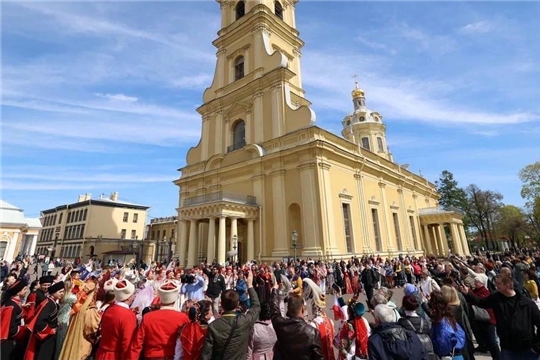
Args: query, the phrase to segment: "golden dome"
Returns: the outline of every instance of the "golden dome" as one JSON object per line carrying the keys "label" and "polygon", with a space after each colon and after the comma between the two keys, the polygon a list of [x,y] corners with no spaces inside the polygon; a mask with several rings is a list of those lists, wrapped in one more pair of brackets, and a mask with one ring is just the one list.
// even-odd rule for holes
{"label": "golden dome", "polygon": [[355,80],[355,88],[351,93],[352,97],[355,98],[364,97],[364,91],[362,89],[358,88],[358,81]]}

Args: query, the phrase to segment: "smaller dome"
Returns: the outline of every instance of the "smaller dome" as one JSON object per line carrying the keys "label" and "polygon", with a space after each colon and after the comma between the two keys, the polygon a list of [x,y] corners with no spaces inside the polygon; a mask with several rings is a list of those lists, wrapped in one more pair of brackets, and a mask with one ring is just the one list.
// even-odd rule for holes
{"label": "smaller dome", "polygon": [[364,97],[364,95],[365,95],[363,90],[358,88],[355,88],[351,93],[352,97],[355,98]]}
{"label": "smaller dome", "polygon": [[358,87],[358,81],[355,80],[355,88],[351,93],[351,94],[354,100],[356,98],[364,97],[364,91]]}

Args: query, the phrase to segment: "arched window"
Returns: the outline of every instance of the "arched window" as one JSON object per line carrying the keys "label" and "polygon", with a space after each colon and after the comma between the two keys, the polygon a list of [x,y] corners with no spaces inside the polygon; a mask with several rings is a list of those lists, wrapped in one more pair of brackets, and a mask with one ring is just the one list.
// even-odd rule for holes
{"label": "arched window", "polygon": [[246,143],[245,138],[245,124],[243,120],[238,120],[233,126],[233,142],[231,146],[229,146],[228,151],[232,151],[243,148],[244,147]]}
{"label": "arched window", "polygon": [[274,3],[275,11],[275,15],[281,19],[282,21],[283,19],[283,8],[280,2],[279,1],[275,1]]}
{"label": "arched window", "polygon": [[244,77],[244,58],[243,56],[239,56],[235,61],[234,65],[235,69],[235,80],[238,80]]}
{"label": "arched window", "polygon": [[245,15],[245,1],[239,1],[236,6],[235,11],[236,9],[236,21]]}

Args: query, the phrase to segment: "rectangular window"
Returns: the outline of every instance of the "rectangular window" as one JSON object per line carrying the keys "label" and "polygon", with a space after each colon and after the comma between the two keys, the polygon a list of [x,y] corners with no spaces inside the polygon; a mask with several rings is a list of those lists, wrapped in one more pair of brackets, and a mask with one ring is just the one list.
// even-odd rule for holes
{"label": "rectangular window", "polygon": [[123,222],[128,222],[128,218],[129,214],[128,212],[124,212],[123,217]]}
{"label": "rectangular window", "polygon": [[126,237],[126,231],[127,233],[126,229],[122,229],[121,232],[121,239],[125,239]]}
{"label": "rectangular window", "polygon": [[374,230],[374,234],[376,247],[376,251],[382,251],[382,247],[380,235],[379,221],[378,216],[378,210],[376,209],[372,209],[371,211],[372,213],[372,217]]}
{"label": "rectangular window", "polygon": [[87,210],[89,209],[84,209],[84,213],[83,218],[84,222],[87,218]]}
{"label": "rectangular window", "polygon": [[415,225],[414,218],[413,216],[409,216],[410,225],[413,238],[414,243],[415,245],[415,249],[417,249],[417,251],[420,247],[417,240],[417,235],[415,229]]}
{"label": "rectangular window", "polygon": [[403,250],[402,242],[400,232],[399,222],[398,215],[397,213],[393,213],[393,218],[395,233],[397,244],[398,249]]}
{"label": "rectangular window", "polygon": [[368,137],[364,137],[361,139],[362,143],[362,148],[367,149],[365,150],[370,150],[370,144],[369,139]]}
{"label": "rectangular window", "polygon": [[52,225],[56,224],[57,217],[56,213],[53,218],[53,222]]}
{"label": "rectangular window", "polygon": [[83,211],[81,210],[78,211],[78,216],[77,220],[79,223],[82,219]]}
{"label": "rectangular window", "polygon": [[85,224],[81,225],[80,237],[83,238],[84,236]]}
{"label": "rectangular window", "polygon": [[175,229],[172,229],[171,236],[171,238],[175,238]]}
{"label": "rectangular window", "polygon": [[62,222],[63,217],[63,213],[60,213],[58,224],[61,224]]}
{"label": "rectangular window", "polygon": [[138,221],[138,213],[134,213],[133,216],[133,223],[137,223]]}
{"label": "rectangular window", "polygon": [[160,235],[160,230],[157,230],[157,238],[156,236],[155,240],[161,240]]}
{"label": "rectangular window", "polygon": [[131,230],[131,239],[135,239],[136,237],[136,230]]}
{"label": "rectangular window", "polygon": [[67,221],[67,223],[70,223],[71,221],[72,213],[70,212],[68,212]]}
{"label": "rectangular window", "polygon": [[381,137],[377,137],[378,149],[379,152],[384,152],[384,148],[382,139]]}
{"label": "rectangular window", "polygon": [[152,231],[151,240],[155,240],[156,239],[155,236],[155,231]]}
{"label": "rectangular window", "polygon": [[351,253],[353,252],[352,245],[352,236],[350,224],[350,208],[349,204],[342,203],[342,207],[344,223],[345,238],[346,242],[347,253]]}

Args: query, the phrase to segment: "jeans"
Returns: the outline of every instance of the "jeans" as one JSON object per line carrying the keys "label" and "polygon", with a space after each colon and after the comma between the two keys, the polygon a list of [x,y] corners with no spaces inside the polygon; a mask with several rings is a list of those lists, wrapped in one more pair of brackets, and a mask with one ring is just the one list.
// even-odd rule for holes
{"label": "jeans", "polygon": [[500,359],[503,360],[540,360],[540,355],[536,354],[529,350],[521,351],[513,351],[505,349],[501,349],[501,355]]}
{"label": "jeans", "polygon": [[477,323],[483,337],[483,341],[493,360],[501,360],[501,353],[497,341],[496,330],[496,326],[490,323]]}

